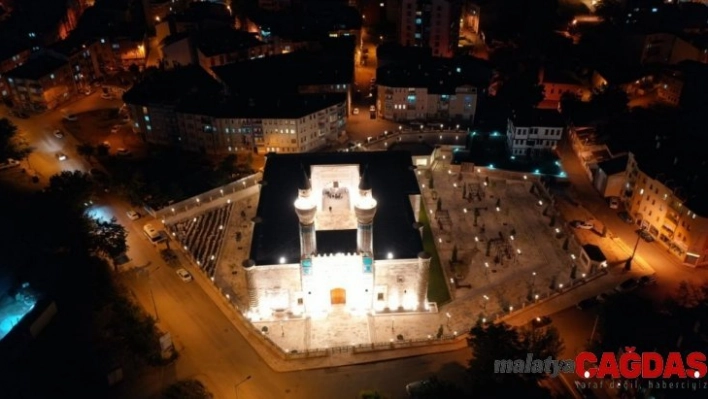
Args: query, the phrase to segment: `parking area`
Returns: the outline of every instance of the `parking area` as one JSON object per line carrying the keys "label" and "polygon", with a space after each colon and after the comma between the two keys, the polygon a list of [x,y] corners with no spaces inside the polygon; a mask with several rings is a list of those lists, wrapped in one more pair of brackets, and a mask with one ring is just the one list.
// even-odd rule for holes
{"label": "parking area", "polygon": [[[76,114],[76,121],[62,120],[62,128],[70,132],[79,142],[89,144],[97,148],[96,155],[121,155],[117,152],[124,148],[128,153],[140,156],[145,153],[145,146],[139,136],[132,131],[129,122],[125,115],[119,112],[119,108],[107,108]],[[105,147],[101,150],[98,150],[99,147]]]}

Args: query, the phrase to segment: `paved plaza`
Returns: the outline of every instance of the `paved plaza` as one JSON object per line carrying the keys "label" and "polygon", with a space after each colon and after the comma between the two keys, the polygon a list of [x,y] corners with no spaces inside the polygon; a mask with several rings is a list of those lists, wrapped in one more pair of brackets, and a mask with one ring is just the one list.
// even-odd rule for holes
{"label": "paved plaza", "polygon": [[[452,299],[448,304],[438,304],[439,312],[395,314],[353,314],[337,307],[327,316],[306,318],[283,315],[267,320],[252,320],[253,330],[287,353],[315,352],[325,350],[335,353],[353,348],[398,347],[436,341],[439,336],[449,339],[464,335],[475,322],[482,319],[490,321],[516,315],[527,307],[560,297],[591,280],[590,271],[574,261],[579,249],[572,230],[546,198],[532,175],[525,179],[520,175],[508,176],[493,170],[477,169],[469,165],[457,166],[439,160],[432,169],[418,171],[423,205],[428,217],[444,275],[449,287]],[[193,262],[216,287],[223,297],[237,311],[249,308],[245,276],[241,266],[250,251],[252,227],[259,199],[258,189],[238,191],[171,217],[166,226],[183,249],[186,242],[195,243],[187,251]],[[627,258],[621,249],[606,255],[610,264]],[[601,241],[597,233],[583,242]],[[600,277],[605,271],[601,270],[593,277]],[[209,251],[200,250],[201,246],[209,247]]]}

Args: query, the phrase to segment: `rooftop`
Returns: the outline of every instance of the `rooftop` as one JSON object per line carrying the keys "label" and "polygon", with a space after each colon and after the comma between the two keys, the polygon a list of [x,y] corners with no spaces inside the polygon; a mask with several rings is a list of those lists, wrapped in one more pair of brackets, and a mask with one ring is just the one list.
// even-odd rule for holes
{"label": "rooftop", "polygon": [[216,81],[200,66],[192,65],[168,70],[154,70],[146,74],[144,78],[123,95],[123,99],[126,103],[144,105],[159,103],[170,104],[178,104],[183,97],[192,94],[198,94],[203,97],[207,97],[218,94],[221,90],[221,85]]}
{"label": "rooftop", "polygon": [[[351,84],[354,76],[353,52],[346,56],[330,55],[317,52],[299,51],[293,53],[273,56],[259,59],[229,64],[212,68],[218,79],[228,86],[232,93],[297,92],[300,86],[311,85],[326,85]],[[248,75],[248,79],[243,78]]]}
{"label": "rooftop", "polygon": [[516,112],[511,118],[516,127],[565,127],[567,124],[565,119],[559,111],[552,109],[534,109],[527,112]]}
{"label": "rooftop", "polygon": [[[414,258],[423,250],[420,232],[413,226],[415,219],[408,195],[420,194],[410,153],[401,151],[384,151],[379,152],[276,154],[268,155],[263,176],[263,180],[257,212],[258,221],[254,228],[250,257],[259,265],[270,265],[279,263],[280,257],[285,257],[288,263],[299,261],[300,249],[298,219],[292,204],[297,196],[299,179],[303,167],[309,172],[311,165],[366,165],[373,196],[379,202],[373,225],[373,246],[375,259],[386,259],[389,252],[397,259]],[[317,231],[318,248],[321,253],[354,252],[356,242],[354,230]]]}
{"label": "rooftop", "polygon": [[607,176],[609,176],[620,173],[624,173],[627,169],[628,155],[624,155],[622,156],[616,157],[599,163],[597,167],[604,171]]}
{"label": "rooftop", "polygon": [[264,43],[257,39],[255,34],[247,32],[230,29],[214,29],[212,30],[197,32],[196,37],[197,48],[206,56],[213,56],[223,54],[228,54],[239,50],[251,48]]}
{"label": "rooftop", "polygon": [[37,80],[52,73],[63,66],[67,65],[67,60],[48,54],[42,54],[32,58],[20,66],[6,73],[6,76],[21,79]]}
{"label": "rooftop", "polygon": [[416,63],[404,62],[396,63],[378,68],[376,73],[377,83],[382,86],[404,88],[412,87],[421,88],[428,88],[429,93],[438,94],[454,94],[457,87],[467,85],[487,88],[492,71],[485,61],[472,58],[456,59],[431,58]]}
{"label": "rooftop", "polygon": [[261,95],[257,97],[250,96],[230,97],[222,95],[215,95],[209,92],[201,93],[197,92],[182,98],[176,109],[177,112],[189,114],[207,115],[215,117],[228,118],[255,118],[288,119],[300,118],[331,106],[346,103],[346,96],[342,94],[284,94],[280,95],[274,94],[267,96]]}

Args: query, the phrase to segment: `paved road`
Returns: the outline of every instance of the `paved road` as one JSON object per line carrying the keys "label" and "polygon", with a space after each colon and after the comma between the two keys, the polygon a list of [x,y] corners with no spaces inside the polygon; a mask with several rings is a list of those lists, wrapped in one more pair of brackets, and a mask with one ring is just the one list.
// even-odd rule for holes
{"label": "paved road", "polygon": [[[569,144],[565,140],[559,149],[563,166],[573,187],[570,194],[573,201],[578,202],[581,209],[596,220],[596,227],[601,229],[599,225],[604,224],[622,244],[629,256],[637,238],[635,231],[637,227],[623,222],[617,215],[617,211],[610,209],[606,202],[593,187],[577,159],[569,148]],[[656,242],[650,244],[640,240],[636,257],[646,262],[656,271],[661,289],[658,294],[662,297],[674,291],[681,281],[689,281],[695,284],[703,284],[708,281],[708,270],[702,269],[694,269],[683,265],[662,246]]]}

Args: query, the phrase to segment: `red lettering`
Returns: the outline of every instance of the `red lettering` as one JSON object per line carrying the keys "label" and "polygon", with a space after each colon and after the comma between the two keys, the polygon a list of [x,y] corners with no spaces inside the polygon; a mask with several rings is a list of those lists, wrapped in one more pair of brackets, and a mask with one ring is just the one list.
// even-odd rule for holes
{"label": "red lettering", "polygon": [[630,379],[638,378],[641,374],[642,369],[641,364],[641,357],[638,353],[632,352],[625,352],[620,356],[619,361],[619,369],[621,374],[623,378]]}
{"label": "red lettering", "polygon": [[615,354],[610,352],[606,352],[602,354],[599,364],[598,371],[596,375],[597,378],[605,378],[608,374],[614,379],[619,379],[620,375],[619,368]]}
{"label": "red lettering", "polygon": [[664,368],[663,378],[668,379],[674,376],[682,379],[686,379],[686,374],[683,362],[683,359],[681,354],[677,352],[670,352],[667,357]]}
{"label": "red lettering", "polygon": [[663,359],[661,355],[655,352],[646,352],[642,354],[642,378],[648,379],[660,377],[662,375],[663,365]]}
{"label": "red lettering", "polygon": [[704,377],[708,372],[708,368],[706,365],[706,354],[699,352],[692,352],[687,355],[686,360],[686,365],[688,368],[687,372],[687,376],[691,378],[696,378],[696,379]]}
{"label": "red lettering", "polygon": [[597,368],[591,367],[586,369],[585,366],[586,362],[593,364],[597,362],[597,357],[593,353],[589,352],[582,352],[577,355],[575,359],[576,371],[576,375],[581,378],[593,378],[597,372]]}

